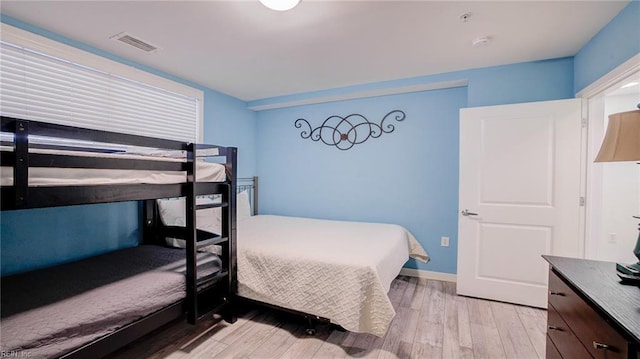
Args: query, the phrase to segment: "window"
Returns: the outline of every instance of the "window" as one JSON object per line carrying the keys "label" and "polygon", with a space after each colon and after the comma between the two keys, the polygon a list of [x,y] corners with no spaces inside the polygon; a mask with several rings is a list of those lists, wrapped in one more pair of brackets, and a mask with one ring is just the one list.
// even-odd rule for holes
{"label": "window", "polygon": [[202,142],[202,123],[203,95],[201,91],[137,69],[19,29],[2,23],[0,45],[0,111],[2,115],[39,121],[191,142]]}

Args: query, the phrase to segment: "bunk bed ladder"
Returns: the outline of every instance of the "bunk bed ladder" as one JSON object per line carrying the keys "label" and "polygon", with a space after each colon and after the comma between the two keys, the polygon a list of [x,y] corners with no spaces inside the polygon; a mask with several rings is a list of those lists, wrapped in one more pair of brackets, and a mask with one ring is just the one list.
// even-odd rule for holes
{"label": "bunk bed ladder", "polygon": [[197,252],[196,243],[197,235],[195,209],[196,195],[196,153],[195,144],[191,143],[187,145],[187,176],[186,209],[185,238],[186,246],[186,285],[187,321],[191,324],[195,324],[198,318],[197,271],[197,265],[196,258]]}
{"label": "bunk bed ladder", "polygon": [[[205,313],[216,312],[230,303],[231,297],[237,290],[236,237],[236,220],[234,214],[236,210],[236,188],[235,184],[237,161],[237,148],[228,148],[231,153],[226,153],[226,183],[220,186],[215,186],[215,194],[222,194],[221,203],[217,204],[196,204],[196,196],[204,194],[203,188],[209,188],[203,184],[202,188],[198,187],[196,173],[197,148],[195,144],[189,144],[187,151],[187,180],[186,203],[186,232],[184,238],[186,242],[187,260],[186,280],[187,284],[187,322],[194,325]],[[198,249],[218,243],[222,248],[221,259],[222,265],[219,273],[200,278],[198,272],[197,254]],[[195,210],[220,206],[222,212],[221,235],[217,236],[204,238],[206,232],[197,229]],[[205,299],[199,297],[202,289],[220,282],[226,280],[219,290],[223,290],[218,299],[204,297]],[[232,310],[228,310],[225,319],[230,322],[235,322],[236,318]],[[213,308],[207,306],[212,299],[217,301]]]}
{"label": "bunk bed ladder", "polygon": [[236,255],[237,225],[236,221],[237,191],[237,148],[233,147],[227,147],[226,159],[227,181],[228,185],[227,192],[227,201],[228,205],[227,210],[222,212],[223,233],[228,239],[225,246],[223,265],[228,270],[227,283],[227,295],[226,300],[229,304],[229,309],[226,311],[225,320],[230,323],[234,323],[237,319],[236,312],[234,306],[236,301],[234,297],[237,292],[237,260]]}

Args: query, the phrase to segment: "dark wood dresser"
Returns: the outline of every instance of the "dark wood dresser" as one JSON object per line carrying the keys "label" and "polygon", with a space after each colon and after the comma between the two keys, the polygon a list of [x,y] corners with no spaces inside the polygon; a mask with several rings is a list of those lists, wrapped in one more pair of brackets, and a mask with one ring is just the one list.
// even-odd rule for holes
{"label": "dark wood dresser", "polygon": [[543,256],[550,264],[549,278],[548,317],[546,355],[547,359],[560,358],[607,358],[640,359],[640,287],[626,285],[622,284],[616,274],[615,263],[553,256]]}

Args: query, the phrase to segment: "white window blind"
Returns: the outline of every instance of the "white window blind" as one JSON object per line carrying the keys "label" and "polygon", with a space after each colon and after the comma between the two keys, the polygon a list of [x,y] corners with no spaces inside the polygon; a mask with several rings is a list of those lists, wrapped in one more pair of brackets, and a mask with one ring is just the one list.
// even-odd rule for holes
{"label": "white window blind", "polygon": [[[117,132],[192,142],[198,142],[201,113],[201,98],[173,91],[132,79],[90,65],[91,60],[81,63],[49,54],[39,49],[8,41],[4,37],[0,42],[0,111],[2,115],[26,119]],[[79,52],[83,50],[71,50]]]}

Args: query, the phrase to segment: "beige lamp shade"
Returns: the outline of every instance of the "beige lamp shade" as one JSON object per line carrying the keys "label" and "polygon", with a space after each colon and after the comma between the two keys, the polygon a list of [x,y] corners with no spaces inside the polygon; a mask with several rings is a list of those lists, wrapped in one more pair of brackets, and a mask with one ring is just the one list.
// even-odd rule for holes
{"label": "beige lamp shade", "polygon": [[605,136],[599,152],[594,162],[634,161],[640,160],[640,110],[631,111],[613,114],[609,116],[609,122]]}

